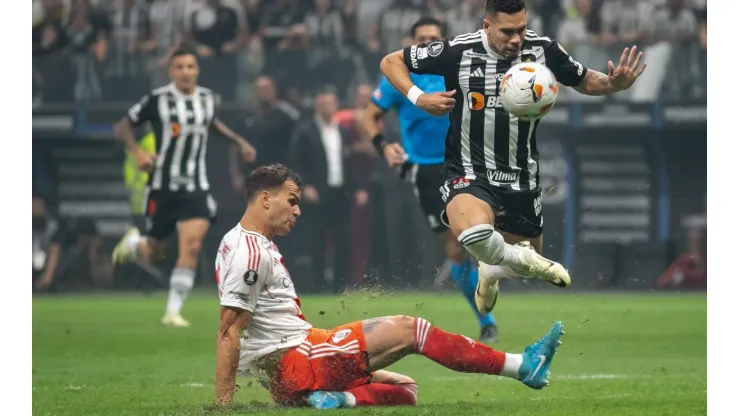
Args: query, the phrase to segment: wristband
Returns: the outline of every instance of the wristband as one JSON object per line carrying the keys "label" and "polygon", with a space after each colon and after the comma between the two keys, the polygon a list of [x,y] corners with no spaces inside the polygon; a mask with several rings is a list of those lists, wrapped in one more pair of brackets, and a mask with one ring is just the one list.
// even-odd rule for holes
{"label": "wristband", "polygon": [[387,144],[382,133],[377,133],[374,137],[372,141],[374,146],[380,155],[383,156],[383,150],[385,145]]}
{"label": "wristband", "polygon": [[415,105],[420,96],[424,94],[424,93],[421,89],[414,85],[411,88],[406,95],[410,102]]}

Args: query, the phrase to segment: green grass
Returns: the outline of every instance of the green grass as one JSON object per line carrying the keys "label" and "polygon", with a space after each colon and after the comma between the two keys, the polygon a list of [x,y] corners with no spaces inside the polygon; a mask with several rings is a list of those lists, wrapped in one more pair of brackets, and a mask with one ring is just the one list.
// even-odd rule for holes
{"label": "green grass", "polygon": [[[419,384],[419,404],[415,408],[355,409],[348,413],[391,415],[689,415],[706,414],[706,295],[597,295],[593,294],[537,295],[503,295],[497,306],[501,340],[496,348],[516,352],[545,333],[556,318],[565,324],[564,344],[553,362],[551,386],[536,392],[514,381],[497,377],[454,373],[422,357],[409,357],[391,368],[414,377]],[[33,302],[33,415],[190,415],[217,414],[212,408],[218,302],[214,293],[192,295],[183,314],[194,324],[190,329],[168,329],[159,324],[165,298],[128,295],[35,298]],[[464,301],[456,294],[398,294],[388,297],[357,295],[337,297],[303,297],[304,313],[317,327],[330,327],[363,318],[393,314],[422,315],[438,327],[476,337],[478,326]],[[308,414],[308,409],[275,409],[263,388],[241,379],[234,414]]]}

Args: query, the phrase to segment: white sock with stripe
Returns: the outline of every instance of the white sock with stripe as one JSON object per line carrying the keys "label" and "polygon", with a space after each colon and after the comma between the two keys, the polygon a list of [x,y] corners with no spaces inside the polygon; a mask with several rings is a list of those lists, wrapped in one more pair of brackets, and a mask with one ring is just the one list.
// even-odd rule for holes
{"label": "white sock with stripe", "polygon": [[166,314],[180,314],[183,305],[194,285],[195,271],[191,269],[183,268],[175,268],[172,272],[170,279],[170,286],[166,309]]}
{"label": "white sock with stripe", "polygon": [[458,240],[468,252],[480,261],[492,265],[500,265],[504,266],[517,265],[521,263],[519,252],[513,246],[506,243],[502,235],[495,230],[492,224],[480,224],[469,228],[460,233]]}

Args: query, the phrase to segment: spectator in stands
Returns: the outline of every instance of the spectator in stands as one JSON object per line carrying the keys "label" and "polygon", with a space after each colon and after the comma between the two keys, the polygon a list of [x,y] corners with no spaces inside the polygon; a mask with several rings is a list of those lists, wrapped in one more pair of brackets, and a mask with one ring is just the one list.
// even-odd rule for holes
{"label": "spectator in stands", "polygon": [[154,59],[150,66],[152,70],[152,79],[151,83],[155,86],[165,85],[170,81],[167,72],[170,56],[181,44],[185,26],[185,2],[178,0],[157,0],[151,3],[149,10],[149,17],[150,25],[156,44],[155,54]]}
{"label": "spectator in stands", "polygon": [[97,100],[102,97],[102,87],[100,77],[100,67],[107,55],[107,41],[112,28],[108,16],[91,7],[90,0],[74,0],[69,13],[67,32],[70,40],[72,65],[76,73],[76,78],[74,94],[77,101],[88,101]]}
{"label": "spectator in stands", "polygon": [[[695,14],[686,6],[685,0],[666,0],[666,6],[658,8],[653,12],[647,37],[650,46],[645,49],[645,57],[650,60],[651,69],[645,73],[631,91],[633,100],[638,101],[654,101],[660,98],[679,98],[686,95],[687,85],[697,85],[693,80],[698,78],[698,67],[689,63],[696,59],[698,51],[692,47],[698,36],[698,27]],[[666,73],[670,66],[672,76],[667,78]],[[660,93],[665,93],[666,97],[659,97]],[[693,55],[694,60],[686,59]]]}
{"label": "spectator in stands", "polygon": [[[267,3],[263,14],[260,29],[263,39],[263,49],[265,53],[266,64],[269,64],[278,50],[284,50],[286,37],[293,35],[296,31],[295,26],[303,23],[306,13],[306,9],[302,6],[298,0],[274,0]],[[282,48],[279,47],[282,42]]]}
{"label": "spectator in stands", "polygon": [[614,46],[613,53],[620,52],[625,47],[636,45],[640,46],[645,42],[646,29],[649,28],[651,11],[654,6],[648,2],[637,0],[605,0],[601,9],[602,45],[609,47]]}
{"label": "spectator in stands", "polygon": [[[556,38],[560,44],[569,50],[574,49],[577,45],[596,44],[600,43],[600,17],[597,13],[593,13],[592,4],[592,0],[573,0],[573,7],[566,10],[566,16],[559,27]],[[579,61],[584,59],[581,54],[577,54]]]}
{"label": "spectator in stands", "polygon": [[[303,223],[312,229],[309,249],[312,254],[314,280],[316,289],[323,290],[327,287],[326,283],[327,277],[331,276],[333,292],[337,293],[345,289],[351,278],[350,259],[351,261],[349,223],[352,200],[367,203],[367,192],[359,187],[353,171],[354,156],[348,133],[336,123],[335,118],[338,108],[338,102],[334,87],[327,87],[317,94],[315,102],[315,116],[302,122],[296,127],[289,150],[291,161],[290,165],[300,174],[304,181],[301,201],[304,215],[309,219]],[[327,269],[327,251],[325,242],[327,233],[331,239],[333,250],[333,267]]]}
{"label": "spectator in stands", "polygon": [[121,102],[133,101],[141,96],[141,92],[149,89],[149,78],[147,57],[158,47],[150,21],[149,9],[134,0],[122,0],[116,2],[112,11],[112,19],[113,33],[110,44],[110,53],[107,65],[105,87],[106,99]]}
{"label": "spectator in stands", "polygon": [[485,11],[485,2],[476,0],[449,1],[439,0],[434,0],[429,2],[430,8],[435,17],[447,24],[447,32],[451,38],[461,34],[473,32],[479,30]]}
{"label": "spectator in stands", "polygon": [[[289,146],[290,139],[295,124],[299,118],[299,113],[292,107],[278,99],[276,82],[268,76],[260,76],[255,82],[255,96],[257,103],[256,109],[248,114],[241,126],[235,129],[257,149],[257,163],[261,165],[279,163],[290,165],[286,150]],[[243,164],[239,157],[240,153],[236,148],[229,153],[232,157],[229,165],[233,180],[232,185],[237,192],[242,193],[245,176],[243,170]]]}
{"label": "spectator in stands", "polygon": [[204,86],[211,88],[228,101],[234,100],[236,92],[234,85],[238,77],[236,53],[242,44],[245,29],[237,12],[234,8],[225,5],[222,0],[208,0],[203,6],[197,9],[188,17],[189,29],[186,40],[195,43],[198,53],[201,72],[201,79]]}
{"label": "spectator in stands", "polygon": [[345,27],[341,12],[332,6],[331,0],[314,0],[314,9],[307,14],[305,21],[308,35],[310,40],[311,52],[309,56],[309,66],[314,73],[312,81],[313,85],[323,85],[332,84],[341,92],[346,91],[356,72],[351,58],[345,46]]}
{"label": "spectator in stands", "polygon": [[310,92],[315,84],[316,85],[313,72],[309,70],[309,58],[312,52],[309,48],[309,40],[305,24],[297,24],[288,28],[286,35],[277,45],[276,49],[270,52],[265,63],[264,72],[274,78],[279,85],[286,87],[296,87],[304,94]]}
{"label": "spectator in stands", "polygon": [[69,47],[69,39],[63,19],[64,10],[62,0],[44,0],[41,9],[41,18],[34,26],[32,32],[34,83],[40,91],[38,99],[47,102],[66,102],[73,101],[73,85],[70,81],[74,76],[70,70],[68,58],[62,54]]}

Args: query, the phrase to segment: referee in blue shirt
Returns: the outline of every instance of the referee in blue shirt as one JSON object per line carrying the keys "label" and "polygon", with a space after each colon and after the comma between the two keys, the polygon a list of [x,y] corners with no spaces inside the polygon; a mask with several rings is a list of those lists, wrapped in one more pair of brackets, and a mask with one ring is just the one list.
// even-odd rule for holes
{"label": "referee in blue shirt", "polygon": [[[415,106],[392,86],[384,76],[373,95],[371,103],[366,110],[363,122],[363,126],[368,137],[372,137],[375,146],[391,167],[399,167],[403,178],[413,184],[414,192],[431,227],[442,239],[447,256],[450,261],[451,275],[455,283],[462,292],[478,317],[481,329],[480,340],[486,342],[495,342],[497,338],[497,330],[495,320],[491,314],[479,315],[474,299],[478,278],[478,270],[476,265],[466,254],[465,250],[451,232],[440,220],[440,215],[445,208],[439,189],[441,181],[441,172],[445,151],[445,139],[449,126],[449,116],[436,117]],[[441,22],[433,18],[422,18],[412,26],[411,33],[415,44],[425,43],[441,40],[444,36],[444,28]],[[401,143],[387,143],[379,129],[379,121],[384,114],[394,108],[398,113],[401,131]],[[411,73],[411,78],[415,85],[427,93],[446,92],[443,76],[434,75],[419,75]]]}

